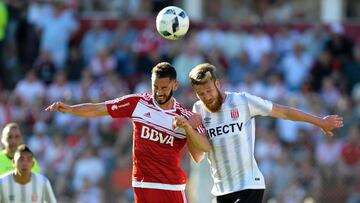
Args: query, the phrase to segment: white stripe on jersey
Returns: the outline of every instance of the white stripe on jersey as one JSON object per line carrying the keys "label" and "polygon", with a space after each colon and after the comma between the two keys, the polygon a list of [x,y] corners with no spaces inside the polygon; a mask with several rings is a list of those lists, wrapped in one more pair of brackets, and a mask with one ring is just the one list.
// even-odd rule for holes
{"label": "white stripe on jersey", "polygon": [[45,176],[39,174],[33,173],[32,174],[30,182],[24,185],[19,184],[15,181],[13,176],[13,171],[0,176],[0,203],[18,203],[22,202],[29,203],[57,203],[49,181]]}
{"label": "white stripe on jersey", "polygon": [[174,133],[174,131],[170,131],[169,129],[163,128],[160,126],[153,124],[155,123],[149,122],[147,121],[142,118],[134,118],[131,120],[138,122],[149,125],[153,128],[163,132],[165,132],[172,136],[176,137],[180,139],[186,139],[186,136],[182,135],[184,134]]}
{"label": "white stripe on jersey", "polygon": [[212,149],[209,153],[208,159],[210,163],[212,176],[214,181],[214,186],[211,192],[216,196],[222,195],[246,189],[264,189],[265,185],[264,178],[258,167],[254,157],[255,135],[255,127],[254,116],[261,115],[265,116],[270,114],[272,107],[271,102],[246,93],[232,93],[226,92],[226,98],[220,110],[215,113],[208,112],[201,101],[194,103],[193,111],[200,114],[207,132],[208,138],[211,144]]}
{"label": "white stripe on jersey", "polygon": [[178,136],[180,139],[183,135],[185,138],[185,130],[182,128],[178,128],[176,131],[171,130],[173,129],[173,120],[174,116],[173,115],[169,113],[165,113],[162,111],[156,108],[150,106],[143,102],[139,102],[134,110],[133,114],[132,115],[133,120],[137,120],[136,119],[140,122],[139,118],[140,119],[144,121],[142,121],[143,123],[146,121],[148,125],[149,125],[155,128],[157,125],[157,127],[161,126],[168,134],[173,135],[174,131]]}
{"label": "white stripe on jersey", "polygon": [[133,187],[144,188],[161,189],[163,190],[180,191],[185,190],[186,185],[185,184],[181,184],[177,185],[171,184],[155,183],[151,182],[142,182],[134,181],[133,179],[132,184]]}

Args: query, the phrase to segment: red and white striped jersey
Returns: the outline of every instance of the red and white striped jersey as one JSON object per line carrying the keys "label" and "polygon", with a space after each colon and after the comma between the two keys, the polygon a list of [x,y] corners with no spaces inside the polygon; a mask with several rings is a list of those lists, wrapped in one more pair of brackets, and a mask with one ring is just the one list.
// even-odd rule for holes
{"label": "red and white striped jersey", "polygon": [[[107,109],[110,115],[114,118],[131,118],[133,123],[133,174],[132,183],[133,187],[161,189],[168,190],[185,190],[186,174],[180,167],[180,152],[186,143],[185,131],[181,128],[174,129],[173,124],[173,117],[180,115],[188,119],[194,114],[175,100],[173,109],[169,110],[164,110],[157,105],[150,93],[143,94],[137,94],[129,95],[106,102]],[[198,131],[204,130],[199,126]]]}

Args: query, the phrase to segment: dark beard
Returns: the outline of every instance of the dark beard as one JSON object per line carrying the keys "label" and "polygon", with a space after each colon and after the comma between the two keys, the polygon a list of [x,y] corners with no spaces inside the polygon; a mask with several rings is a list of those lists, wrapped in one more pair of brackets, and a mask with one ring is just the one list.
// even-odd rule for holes
{"label": "dark beard", "polygon": [[169,95],[167,96],[163,102],[160,102],[158,99],[157,95],[154,95],[154,97],[156,101],[159,105],[162,105],[166,103],[172,98],[173,94],[173,90],[171,90]]}
{"label": "dark beard", "polygon": [[205,106],[210,112],[214,113],[220,110],[223,102],[223,97],[220,91],[219,90],[218,88],[217,90],[218,94],[218,98],[217,96],[215,103],[211,106],[208,106],[207,104],[203,102]]}

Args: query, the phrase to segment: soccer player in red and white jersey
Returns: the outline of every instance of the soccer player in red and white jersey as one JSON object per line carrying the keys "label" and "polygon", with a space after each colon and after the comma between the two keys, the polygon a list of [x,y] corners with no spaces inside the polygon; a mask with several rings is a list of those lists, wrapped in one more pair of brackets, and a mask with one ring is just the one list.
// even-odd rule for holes
{"label": "soccer player in red and white jersey", "polygon": [[202,124],[199,116],[182,106],[172,95],[178,87],[175,68],[169,63],[163,62],[156,65],[152,70],[152,93],[127,95],[119,98],[101,103],[86,103],[74,105],[70,105],[60,102],[56,102],[47,107],[45,111],[58,111],[64,113],[68,113],[83,117],[93,117],[110,115],[114,118],[131,118],[133,123],[133,171],[132,184],[134,188],[135,198],[135,203],[166,203],[170,202],[174,203],[187,202],[185,194],[186,174],[180,167],[180,152],[187,141],[189,151],[195,162],[201,160],[206,152],[210,151],[210,145],[205,135],[206,133]]}

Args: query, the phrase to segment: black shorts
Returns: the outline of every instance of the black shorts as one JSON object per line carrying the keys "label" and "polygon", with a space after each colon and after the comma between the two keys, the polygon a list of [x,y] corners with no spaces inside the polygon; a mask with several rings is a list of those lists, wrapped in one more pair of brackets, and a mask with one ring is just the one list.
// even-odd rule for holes
{"label": "black shorts", "polygon": [[217,203],[262,203],[262,201],[264,193],[264,189],[247,189],[241,191],[230,193],[225,195],[219,196],[216,197],[217,201]]}

